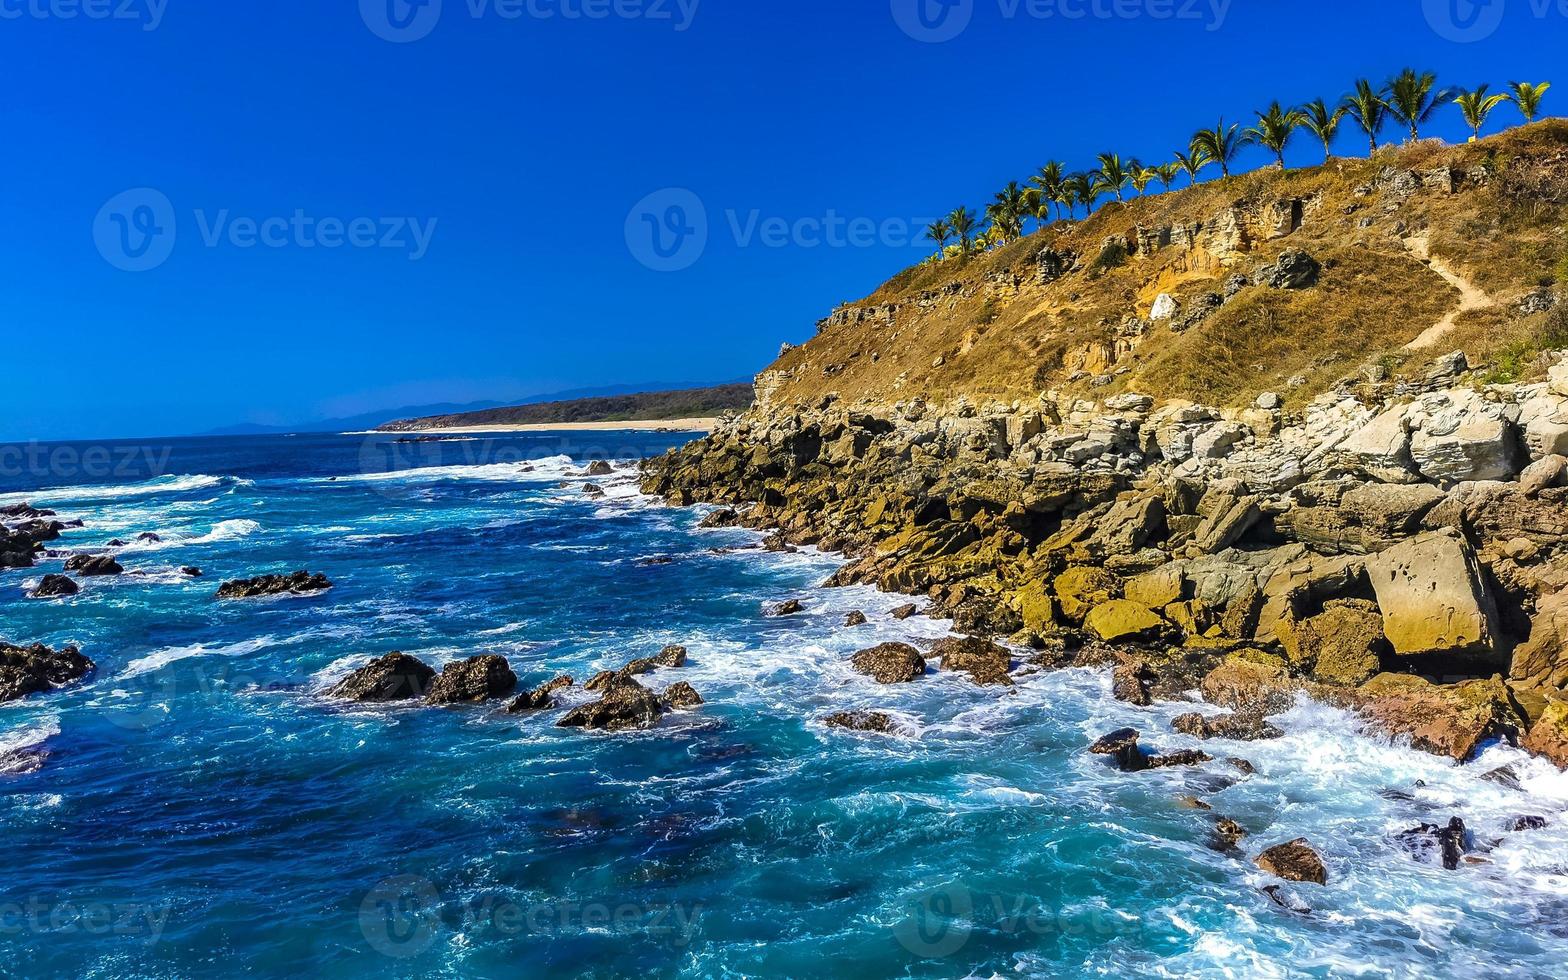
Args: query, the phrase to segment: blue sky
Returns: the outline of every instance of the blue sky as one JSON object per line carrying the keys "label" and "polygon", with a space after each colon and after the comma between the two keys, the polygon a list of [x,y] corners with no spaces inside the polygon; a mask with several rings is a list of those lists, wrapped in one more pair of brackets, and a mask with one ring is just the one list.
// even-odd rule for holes
{"label": "blue sky", "polygon": [[[504,398],[605,383],[727,380],[755,373],[787,342],[808,339],[818,318],[926,254],[911,229],[962,202],[978,209],[998,187],[1056,156],[1082,166],[1101,150],[1161,159],[1221,114],[1238,119],[1271,100],[1338,96],[1361,74],[1381,79],[1409,63],[1456,84],[1549,78],[1563,62],[1568,0],[1313,0],[958,0],[946,18],[916,19],[913,0],[451,0],[413,9],[401,0],[0,0],[0,59],[10,74],[0,166],[6,239],[0,281],[9,352],[0,440],[176,435],[243,421],[286,423],[420,402]],[[1432,133],[1462,139],[1458,110],[1444,110]],[[662,256],[648,246],[653,226],[678,250]],[[1303,141],[1291,161],[1310,164],[1317,154]],[[1546,106],[1568,101],[1568,77]]]}

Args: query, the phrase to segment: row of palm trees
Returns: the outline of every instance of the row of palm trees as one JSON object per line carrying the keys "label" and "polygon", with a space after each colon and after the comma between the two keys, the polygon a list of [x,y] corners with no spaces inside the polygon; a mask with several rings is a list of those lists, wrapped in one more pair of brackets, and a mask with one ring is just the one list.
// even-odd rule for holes
{"label": "row of palm trees", "polygon": [[925,237],[938,246],[938,260],[947,257],[949,241],[956,241],[960,256],[970,254],[976,246],[1001,245],[1021,237],[1028,219],[1043,225],[1054,220],[1074,219],[1080,205],[1090,215],[1099,199],[1110,193],[1120,202],[1129,187],[1141,196],[1157,180],[1167,192],[1183,173],[1196,185],[1204,168],[1218,164],[1225,179],[1243,148],[1256,145],[1274,154],[1279,168],[1285,168],[1285,151],[1303,130],[1322,143],[1326,161],[1333,159],[1333,146],[1348,119],[1367,136],[1371,153],[1376,153],[1379,137],[1392,122],[1408,129],[1410,142],[1420,139],[1420,130],[1445,104],[1457,105],[1476,139],[1491,113],[1507,102],[1514,105],[1528,124],[1537,118],[1550,83],[1511,82],[1507,93],[1492,93],[1485,83],[1473,91],[1438,87],[1436,74],[1407,68],[1381,88],[1363,78],[1334,106],[1320,99],[1289,109],[1277,101],[1256,114],[1256,123],[1245,129],[1222,118],[1215,127],[1195,132],[1186,150],[1176,152],[1172,160],[1151,167],[1113,153],[1099,154],[1095,170],[1069,173],[1062,162],[1050,161],[1023,185],[1011,181],[985,210],[986,228],[982,230],[979,215],[963,206],[928,226]]}

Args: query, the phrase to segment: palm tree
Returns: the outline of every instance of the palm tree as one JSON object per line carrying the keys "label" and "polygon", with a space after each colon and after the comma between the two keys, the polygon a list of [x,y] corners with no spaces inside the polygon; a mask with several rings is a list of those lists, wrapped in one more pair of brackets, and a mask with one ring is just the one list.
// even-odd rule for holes
{"label": "palm tree", "polygon": [[1082,203],[1086,210],[1086,216],[1093,213],[1094,204],[1099,194],[1099,190],[1093,177],[1088,172],[1079,172],[1073,174],[1064,181],[1064,193],[1070,198],[1069,209],[1070,215],[1073,204]]}
{"label": "palm tree", "polygon": [[946,219],[949,226],[950,233],[960,239],[961,253],[966,256],[970,253],[973,233],[976,227],[976,218],[973,212],[965,207],[958,207]]}
{"label": "palm tree", "polygon": [[1550,87],[1550,82],[1535,84],[1524,82],[1510,82],[1511,93],[1507,98],[1516,105],[1524,116],[1526,123],[1533,123],[1540,110],[1542,97]]}
{"label": "palm tree", "polygon": [[1131,179],[1135,168],[1123,162],[1118,154],[1105,153],[1098,156],[1099,169],[1093,176],[1097,192],[1113,191],[1118,201],[1124,200],[1122,190]]}
{"label": "palm tree", "polygon": [[1154,177],[1160,180],[1164,190],[1168,192],[1171,188],[1175,180],[1183,170],[1183,165],[1176,161],[1172,161],[1151,168]]}
{"label": "palm tree", "polygon": [[1344,118],[1350,110],[1343,104],[1331,110],[1321,98],[1306,104],[1301,110],[1303,120],[1301,125],[1315,136],[1323,144],[1325,155],[1325,163],[1332,160],[1332,146]]}
{"label": "palm tree", "polygon": [[1396,120],[1409,127],[1411,143],[1419,140],[1419,126],[1430,120],[1439,106],[1451,98],[1450,91],[1436,89],[1437,76],[1432,72],[1418,73],[1413,69],[1407,68],[1388,84],[1386,102],[1391,113]]}
{"label": "palm tree", "polygon": [[1365,132],[1369,139],[1371,153],[1375,155],[1377,148],[1377,139],[1384,125],[1390,110],[1389,104],[1382,95],[1374,88],[1369,80],[1363,79],[1356,82],[1354,91],[1343,100],[1343,107],[1351,119]]}
{"label": "palm tree", "polygon": [[1139,196],[1143,196],[1148,186],[1157,176],[1153,168],[1145,167],[1136,159],[1129,163],[1130,175],[1129,181]]}
{"label": "palm tree", "polygon": [[1228,178],[1230,163],[1235,159],[1244,143],[1237,133],[1240,124],[1233,124],[1227,129],[1222,116],[1215,129],[1201,130],[1194,134],[1190,146],[1191,153],[1204,155],[1212,162],[1218,163],[1221,167],[1223,177]]}
{"label": "palm tree", "polygon": [[998,231],[1003,243],[1021,236],[1024,217],[1030,211],[1026,191],[1014,180],[994,196],[993,202],[987,209],[987,217]]}
{"label": "palm tree", "polygon": [[927,239],[936,243],[938,247],[937,257],[939,261],[945,257],[946,244],[953,234],[952,228],[946,219],[939,219],[928,226],[925,235]]}
{"label": "palm tree", "polygon": [[1177,151],[1174,156],[1174,163],[1189,176],[1189,180],[1194,185],[1198,184],[1200,170],[1214,162],[1207,154],[1194,145],[1188,152]]}
{"label": "palm tree", "polygon": [[[1058,161],[1050,161],[1037,172],[1029,181],[1040,193],[1048,211],[1049,204],[1055,204],[1060,210],[1061,200],[1061,193],[1065,170],[1064,165]],[[1049,218],[1041,218],[1042,222]]]}
{"label": "palm tree", "polygon": [[1305,117],[1299,109],[1286,109],[1276,100],[1266,112],[1257,113],[1258,122],[1243,133],[1243,142],[1263,146],[1276,155],[1280,169],[1285,170],[1284,152],[1295,132],[1305,121]]}
{"label": "palm tree", "polygon": [[1453,100],[1461,109],[1466,122],[1472,129],[1472,141],[1479,140],[1480,131],[1491,112],[1508,100],[1508,96],[1503,94],[1488,94],[1489,84],[1483,84],[1471,92],[1459,92]]}

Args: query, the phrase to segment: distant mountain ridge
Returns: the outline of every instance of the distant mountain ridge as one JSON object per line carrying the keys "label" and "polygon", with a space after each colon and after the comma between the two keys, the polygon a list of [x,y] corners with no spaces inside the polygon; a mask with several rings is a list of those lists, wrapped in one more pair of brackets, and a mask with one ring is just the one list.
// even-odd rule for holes
{"label": "distant mountain ridge", "polygon": [[290,425],[239,424],[215,429],[202,434],[211,436],[225,436],[368,431],[402,420],[442,417],[454,417],[493,410],[577,400],[658,392],[707,390],[725,386],[699,382],[671,383],[649,382],[563,390],[512,401],[491,400],[468,403],[439,403],[391,408],[349,416],[324,419]]}
{"label": "distant mountain ridge", "polygon": [[750,383],[734,383],[720,386],[599,396],[487,409],[476,411],[396,420],[380,426],[378,431],[403,432],[487,426],[565,424],[600,422],[633,422],[715,417],[729,411],[744,411],[752,406],[753,388]]}

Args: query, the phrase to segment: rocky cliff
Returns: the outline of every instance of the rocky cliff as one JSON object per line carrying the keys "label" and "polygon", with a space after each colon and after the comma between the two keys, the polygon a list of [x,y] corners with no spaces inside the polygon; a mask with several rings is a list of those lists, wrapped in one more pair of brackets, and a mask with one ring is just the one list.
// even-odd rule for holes
{"label": "rocky cliff", "polygon": [[1092,664],[1115,669],[1117,696],[1144,703],[1194,690],[1235,713],[1204,730],[1266,732],[1265,718],[1302,692],[1360,711],[1370,726],[1463,761],[1487,738],[1506,737],[1568,766],[1568,358],[1568,309],[1559,306],[1553,271],[1568,253],[1561,222],[1568,188],[1568,124],[1547,123],[1462,148],[1425,145],[1303,172],[1267,172],[1109,208],[1075,227],[1051,228],[972,261],[925,264],[824,321],[815,340],[786,352],[758,381],[758,406],[695,444],[646,464],[645,489],[680,503],[740,504],[736,519],[855,559],[829,586],[863,581],[928,597],[966,633],[1008,638],[1047,665]]}

